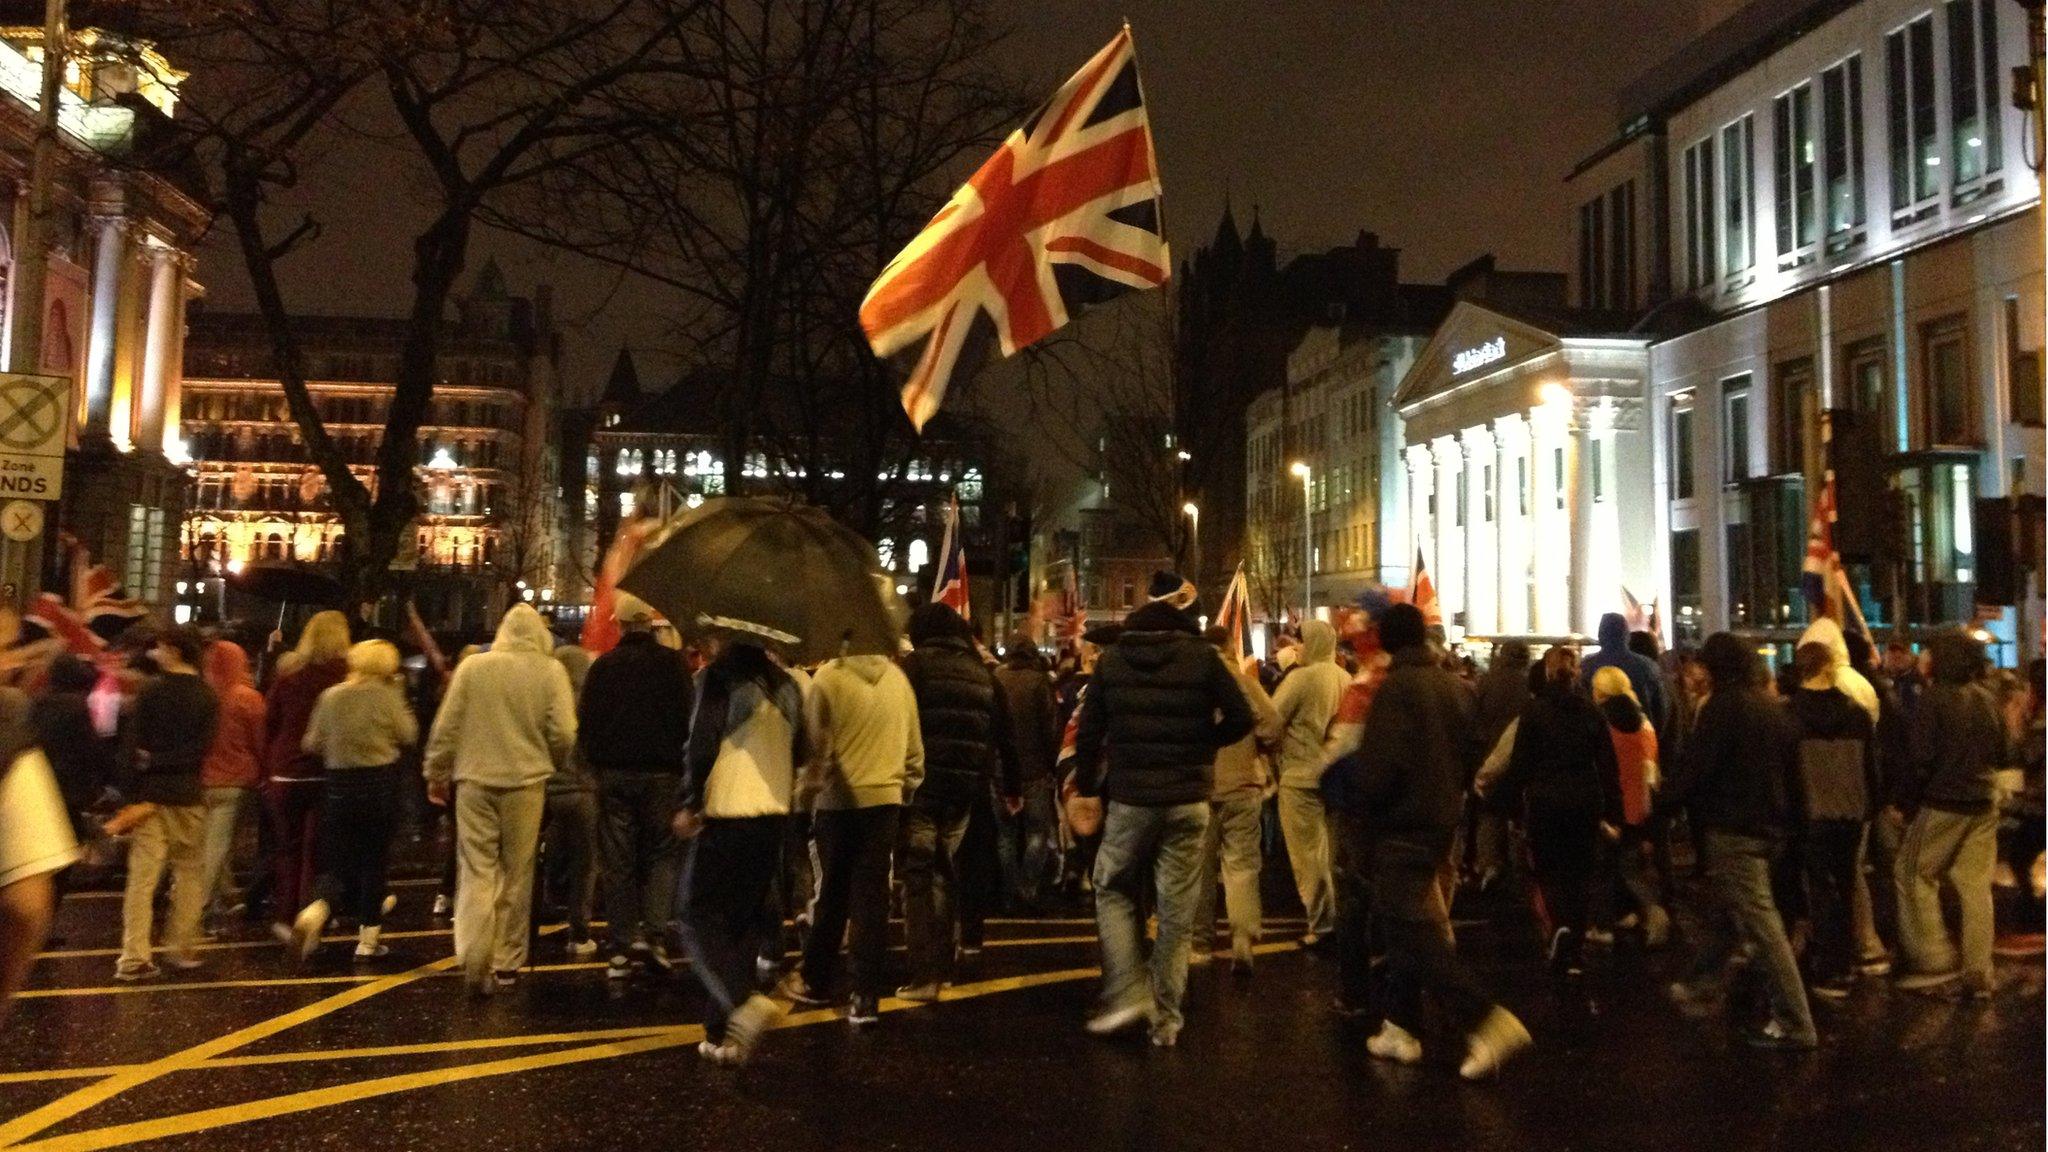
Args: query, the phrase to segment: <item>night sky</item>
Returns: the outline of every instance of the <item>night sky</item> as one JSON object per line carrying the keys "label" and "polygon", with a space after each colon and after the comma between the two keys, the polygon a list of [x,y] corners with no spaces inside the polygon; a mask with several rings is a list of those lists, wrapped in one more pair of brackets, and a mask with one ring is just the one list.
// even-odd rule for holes
{"label": "night sky", "polygon": [[[1680,48],[1727,0],[1575,0],[1571,3],[1465,0],[998,0],[997,11],[1015,27],[1008,49],[1034,94],[1047,93],[1112,36],[1122,15],[1134,26],[1163,173],[1170,237],[1181,256],[1210,235],[1227,194],[1247,228],[1254,206],[1285,255],[1349,242],[1362,227],[1404,251],[1403,277],[1428,281],[1488,250],[1506,267],[1564,269],[1568,258],[1570,206],[1563,179],[1573,164],[1614,134],[1616,93],[1623,84]],[[293,260],[288,282],[293,307],[304,312],[400,312],[404,309],[412,187],[368,142],[332,153],[306,173],[308,206],[329,222],[325,236]],[[555,283],[568,336],[570,388],[595,388],[622,342],[635,348],[650,386],[668,380],[665,292],[486,233],[471,263],[495,251],[517,292],[544,278]],[[207,249],[199,276],[220,308],[250,306],[232,247],[217,241]]]}

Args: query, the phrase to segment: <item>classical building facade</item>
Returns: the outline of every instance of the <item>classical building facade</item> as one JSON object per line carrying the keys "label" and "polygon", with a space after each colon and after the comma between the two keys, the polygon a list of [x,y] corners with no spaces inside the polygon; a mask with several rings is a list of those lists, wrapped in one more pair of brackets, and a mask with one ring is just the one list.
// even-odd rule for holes
{"label": "classical building facade", "polygon": [[[71,30],[65,79],[60,97],[51,208],[39,242],[44,264],[38,346],[32,357],[17,349],[39,295],[22,289],[20,268],[29,254],[15,245],[27,233],[29,167],[38,129],[43,29],[40,24],[0,23],[0,193],[9,199],[0,246],[0,292],[5,296],[4,364],[72,382],[62,501],[46,508],[46,524],[71,536],[120,576],[129,594],[153,604],[167,604],[187,481],[181,431],[181,352],[188,301],[199,295],[192,254],[209,216],[182,183],[148,167],[147,144],[175,112],[183,74],[146,42],[90,26]],[[9,594],[21,598],[53,567],[45,539],[7,548]]]}
{"label": "classical building facade", "polygon": [[1648,351],[1657,586],[1680,641],[1724,627],[1782,641],[1807,619],[1798,586],[1809,512],[1831,468],[1837,481],[1837,542],[1868,618],[1905,629],[1977,619],[1999,637],[2008,660],[2038,651],[2041,631],[2040,557],[2022,558],[2036,578],[2010,590],[2007,533],[1980,519],[2010,516],[2009,506],[1981,502],[2043,492],[2042,359],[2044,308],[2038,122],[2010,105],[2009,73],[2029,60],[2023,8],[2004,0],[1835,0],[1753,5],[1623,94],[1623,134],[1578,170],[1579,299],[1644,304],[1686,322]]}
{"label": "classical building facade", "polygon": [[[397,566],[409,571],[409,591],[429,625],[459,632],[482,628],[516,596],[543,602],[556,598],[562,548],[555,430],[560,352],[546,285],[529,298],[511,296],[495,264],[486,264],[459,305],[441,350],[431,413],[421,431],[417,476],[424,511]],[[252,562],[332,565],[342,545],[343,527],[327,501],[324,480],[310,463],[275,374],[266,324],[257,314],[195,311],[185,352],[184,434],[194,473],[194,498],[183,524],[180,573],[195,608],[225,604],[218,582]],[[305,316],[294,319],[315,406],[357,475],[370,482],[393,394],[405,322],[385,317]]]}

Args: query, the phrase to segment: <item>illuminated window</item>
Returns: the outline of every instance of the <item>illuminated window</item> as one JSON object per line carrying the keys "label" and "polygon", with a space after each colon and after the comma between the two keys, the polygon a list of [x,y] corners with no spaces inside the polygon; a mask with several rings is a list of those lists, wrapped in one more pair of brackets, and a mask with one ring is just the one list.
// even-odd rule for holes
{"label": "illuminated window", "polygon": [[1918,219],[1933,210],[1941,158],[1938,147],[1932,15],[1924,15],[1886,36],[1891,202],[1894,218],[1906,221]]}
{"label": "illuminated window", "polygon": [[908,566],[911,573],[918,573],[929,562],[928,547],[923,539],[913,539],[910,543],[908,552],[909,556]]}

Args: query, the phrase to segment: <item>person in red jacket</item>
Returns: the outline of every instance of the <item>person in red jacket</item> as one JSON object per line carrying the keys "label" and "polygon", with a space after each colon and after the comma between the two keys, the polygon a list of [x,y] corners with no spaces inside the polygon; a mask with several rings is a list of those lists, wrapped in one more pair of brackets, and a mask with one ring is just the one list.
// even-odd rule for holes
{"label": "person in red jacket", "polygon": [[1645,856],[1651,844],[1649,823],[1659,771],[1659,733],[1644,711],[1624,670],[1613,666],[1597,669],[1590,683],[1594,701],[1606,724],[1614,751],[1621,796],[1622,816],[1617,860],[1619,885],[1625,898],[1634,904],[1647,946],[1660,947],[1669,941],[1670,917],[1661,900],[1661,890],[1651,874]]}
{"label": "person in red jacket", "polygon": [[227,864],[232,851],[236,827],[246,799],[261,781],[267,710],[264,698],[251,683],[248,656],[240,646],[228,640],[214,640],[205,650],[202,671],[219,702],[219,724],[202,766],[201,777],[206,813],[204,856],[204,892],[217,895],[216,909],[232,904],[233,878]]}
{"label": "person in red jacket", "polygon": [[318,819],[324,791],[325,770],[319,756],[305,752],[301,745],[314,708],[322,692],[347,678],[346,654],[350,644],[347,618],[339,611],[324,611],[309,619],[288,662],[269,692],[263,759],[265,806],[275,832],[275,878],[271,901],[273,933],[283,943],[292,943],[291,917],[308,902],[317,871],[316,852]]}

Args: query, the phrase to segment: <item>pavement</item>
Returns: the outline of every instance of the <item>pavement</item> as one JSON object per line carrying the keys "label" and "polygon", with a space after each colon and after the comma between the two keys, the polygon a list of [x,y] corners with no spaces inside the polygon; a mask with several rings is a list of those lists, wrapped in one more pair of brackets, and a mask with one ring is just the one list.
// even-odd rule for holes
{"label": "pavement", "polygon": [[1473,1149],[1477,1150],[1750,1149],[2039,1149],[2044,1145],[2042,960],[2000,960],[2001,989],[1989,1004],[1964,1005],[1909,995],[1869,980],[1846,1001],[1815,1005],[1824,1046],[1813,1054],[1762,1053],[1743,1046],[1725,1019],[1685,1019],[1658,992],[1680,957],[1619,949],[1577,992],[1554,989],[1541,972],[1534,932],[1514,905],[1460,907],[1460,949],[1532,1028],[1538,1048],[1496,1082],[1472,1085],[1456,1078],[1456,1040],[1431,1033],[1423,1066],[1391,1068],[1364,1054],[1365,1027],[1333,1015],[1334,960],[1294,945],[1298,921],[1277,921],[1249,981],[1214,965],[1194,971],[1180,1047],[1156,1051],[1141,1036],[1097,1041],[1081,1033],[1098,969],[1092,922],[1076,914],[991,922],[988,948],[935,1006],[886,1001],[880,1026],[856,1032],[830,1010],[792,1013],[743,1070],[714,1069],[697,1056],[699,995],[688,977],[607,981],[601,963],[570,961],[558,931],[542,937],[531,969],[513,990],[476,1002],[450,971],[448,925],[428,916],[432,881],[410,880],[387,927],[392,956],[357,965],[339,936],[304,968],[290,968],[260,929],[243,929],[206,947],[204,969],[134,986],[111,981],[120,903],[112,894],[84,893],[67,901],[51,948],[0,1033],[0,1149],[41,1152],[99,1149],[627,1149],[1031,1149]]}

